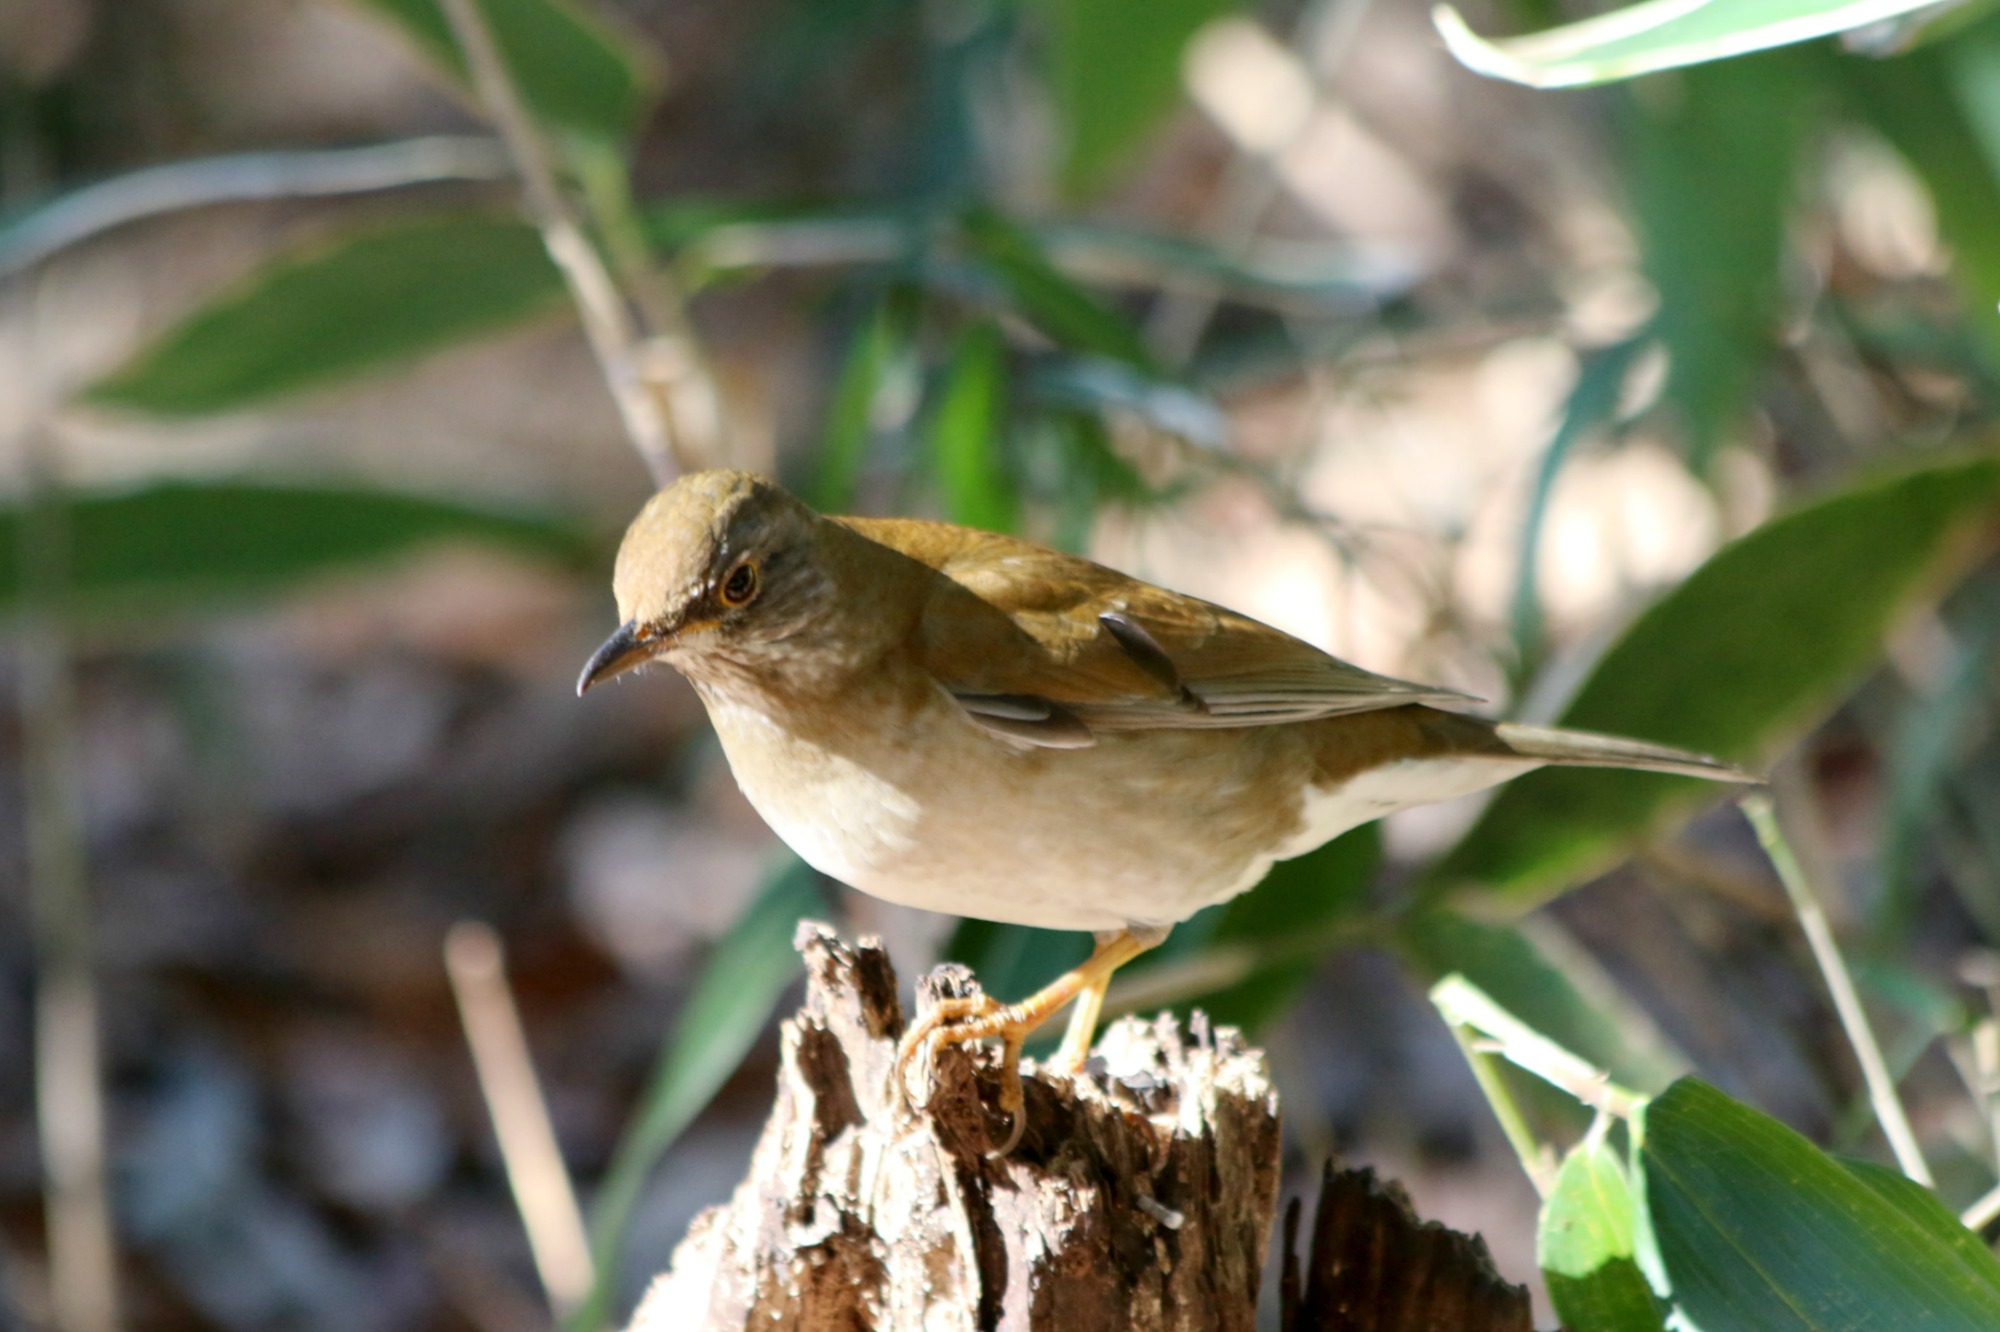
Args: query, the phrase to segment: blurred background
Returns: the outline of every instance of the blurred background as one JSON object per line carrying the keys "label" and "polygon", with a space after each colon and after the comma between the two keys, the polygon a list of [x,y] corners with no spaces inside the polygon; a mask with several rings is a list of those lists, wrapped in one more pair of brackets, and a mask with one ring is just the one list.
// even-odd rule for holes
{"label": "blurred background", "polygon": [[[946,954],[972,960],[1003,996],[1053,977],[1087,941],[968,926],[870,901],[799,872],[738,795],[691,692],[666,671],[574,698],[576,670],[614,624],[609,557],[655,480],[631,438],[774,473],[827,508],[940,516],[1025,533],[1260,617],[1376,671],[1467,689],[1516,717],[1585,719],[1771,766],[1787,823],[1850,946],[1948,1196],[1964,1202],[1992,1183],[1999,1048],[1984,995],[2000,981],[2000,755],[1992,736],[2000,583],[1986,554],[2000,488],[1972,459],[2000,397],[2000,23],[1981,0],[1899,27],[1585,92],[1543,93],[1484,80],[1457,64],[1411,0],[844,0],[489,0],[484,11],[565,214],[581,220],[618,284],[636,386],[617,402],[524,208],[515,161],[468,82],[450,7],[423,0],[10,0],[0,11],[0,819],[0,1328],[57,1325],[50,1224],[89,1250],[98,1067],[119,1322],[142,1329],[516,1329],[549,1325],[442,960],[455,921],[495,928],[566,1165],[626,1254],[611,1307],[625,1310],[699,1209],[727,1195],[763,1122],[799,914],[885,935],[907,979]],[[1126,1006],[1200,1003],[1252,1026],[1276,1067],[1298,1189],[1333,1150],[1404,1181],[1424,1214],[1485,1235],[1509,1278],[1532,1281],[1535,1194],[1423,990],[1442,971],[1471,968],[1640,1086],[1687,1067],[1829,1144],[1878,1153],[1850,1056],[1773,877],[1729,808],[1668,836],[1663,795],[1527,863],[1504,834],[1536,816],[1531,795],[1482,819],[1475,803],[1412,812],[1297,864],[1133,975]],[[1510,0],[1468,14],[1482,31],[1522,31],[1585,12],[1550,0]],[[1663,596],[1732,539],[1756,534],[1699,598]],[[1604,654],[1643,613],[1666,650]],[[1759,526],[1807,504],[1817,527]]]}

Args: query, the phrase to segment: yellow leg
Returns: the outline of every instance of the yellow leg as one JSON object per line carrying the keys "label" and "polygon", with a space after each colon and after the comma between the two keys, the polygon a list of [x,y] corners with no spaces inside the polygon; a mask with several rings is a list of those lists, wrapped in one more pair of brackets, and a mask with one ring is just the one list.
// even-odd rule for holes
{"label": "yellow leg", "polygon": [[996,1154],[1005,1156],[1018,1141],[1024,1127],[1023,1098],[1018,1065],[1024,1039],[1067,1003],[1080,1001],[1055,1062],[1069,1072],[1081,1070],[1111,976],[1121,966],[1164,940],[1167,928],[1147,928],[1101,936],[1090,959],[1021,1002],[1006,1006],[988,997],[940,1000],[904,1035],[895,1069],[898,1085],[904,1085],[907,1068],[919,1053],[943,1046],[999,1036],[1003,1041],[1003,1085],[1001,1107],[1012,1119],[1009,1138]]}

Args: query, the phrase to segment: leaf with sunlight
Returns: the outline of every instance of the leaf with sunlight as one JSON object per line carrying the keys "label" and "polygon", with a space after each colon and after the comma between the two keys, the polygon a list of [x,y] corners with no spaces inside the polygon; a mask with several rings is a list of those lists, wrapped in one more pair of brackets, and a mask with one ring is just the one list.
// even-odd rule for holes
{"label": "leaf with sunlight", "polygon": [[[72,495],[63,500],[55,521],[69,534],[65,591],[68,613],[86,618],[124,616],[140,610],[153,617],[172,607],[203,610],[220,600],[277,592],[309,576],[402,554],[421,545],[448,540],[470,540],[576,565],[590,559],[593,547],[579,532],[549,517],[498,512],[465,503],[382,490],[226,481],[169,481],[117,493]],[[20,525],[24,518],[17,503],[0,508],[0,615],[17,606],[22,594]]]}
{"label": "leaf with sunlight", "polygon": [[1055,101],[1066,132],[1062,182],[1071,193],[1082,193],[1102,183],[1121,159],[1174,106],[1179,96],[1182,56],[1186,43],[1204,23],[1236,7],[1232,0],[1063,0],[1037,6],[1049,25],[1048,57]]}
{"label": "leaf with sunlight", "polygon": [[932,466],[950,521],[990,531],[1013,532],[1019,524],[1019,499],[1007,468],[1002,445],[1008,376],[1003,341],[997,326],[980,323],[964,333],[948,367],[932,426]]}
{"label": "leaf with sunlight", "polygon": [[1567,1332],[1665,1332],[1665,1311],[1635,1259],[1634,1201],[1624,1166],[1616,1152],[1594,1135],[1570,1151],[1563,1161],[1555,1189],[1544,1204],[1539,1224],[1537,1261],[1545,1276],[1549,1297]]}
{"label": "leaf with sunlight", "polygon": [[1879,1168],[1852,1169],[1828,1156],[1790,1128],[1694,1079],[1684,1079],[1645,1107],[1635,1128],[1638,1183],[1647,1223],[1637,1236],[1641,1259],[1690,1323],[1708,1329],[1755,1328],[1762,1332],[1853,1332],[1860,1328],[1989,1329],[2000,1326],[2000,1262],[1927,1192],[1903,1179],[1885,1179]]}
{"label": "leaf with sunlight", "polygon": [[1703,63],[1828,36],[1934,6],[1938,0],[1648,0],[1644,3],[1526,36],[1495,40],[1476,35],[1455,6],[1442,4],[1433,9],[1433,22],[1454,56],[1474,72],[1542,89],[1607,83],[1657,71]]}
{"label": "leaf with sunlight", "polygon": [[[1979,546],[1978,531],[2000,512],[2000,458],[1959,455],[1885,476],[1875,475],[1771,520],[1720,551],[1642,614],[1602,659],[1559,720],[1561,725],[1652,739],[1755,766],[1771,759],[1845,695],[1907,613],[1940,594]],[[1582,769],[1543,769],[1505,786],[1472,828],[1427,878],[1431,897],[1477,887],[1523,910],[1609,867],[1662,828],[1719,795],[1715,785],[1687,778]]]}

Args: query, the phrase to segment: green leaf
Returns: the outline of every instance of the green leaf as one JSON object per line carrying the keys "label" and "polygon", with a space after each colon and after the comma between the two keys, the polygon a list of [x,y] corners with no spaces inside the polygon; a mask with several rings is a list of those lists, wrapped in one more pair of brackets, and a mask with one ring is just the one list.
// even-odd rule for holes
{"label": "green leaf", "polygon": [[[632,39],[613,30],[587,10],[566,0],[477,0],[524,102],[542,122],[603,140],[622,141],[630,135],[654,94],[656,80],[650,55]],[[468,71],[450,24],[436,0],[354,0],[398,26],[423,55],[463,89],[471,86]]]}
{"label": "green leaf", "polygon": [[1564,950],[1551,932],[1531,933],[1528,927],[1486,923],[1449,910],[1435,908],[1416,912],[1399,923],[1395,942],[1406,960],[1431,982],[1456,972],[1483,991],[1500,1006],[1560,1046],[1610,1074],[1615,1081],[1642,1091],[1664,1086],[1686,1068],[1686,1063],[1644,1015],[1573,945]]}
{"label": "green leaf", "polygon": [[1055,101],[1067,132],[1062,173],[1064,187],[1078,194],[1102,183],[1123,155],[1140,141],[1179,99],[1182,48],[1205,22],[1236,7],[1230,0],[1044,0],[1041,6],[1050,30],[1049,56]]}
{"label": "green leaf", "polygon": [[1782,1124],[1693,1079],[1684,1079],[1643,1109],[1637,1125],[1639,1183],[1648,1221],[1643,1243],[1684,1318],[1706,1329],[1756,1328],[1760,1332],[1903,1332],[1908,1329],[1976,1331],[2000,1327],[2000,1273],[1990,1252],[1966,1244],[1956,1219],[1857,1175]]}
{"label": "green leaf", "polygon": [[997,327],[983,323],[967,330],[947,371],[945,384],[932,426],[932,465],[944,498],[947,516],[952,522],[992,531],[1011,532],[1019,525],[1017,496],[999,449],[1006,387],[1004,347]]}
{"label": "green leaf", "polygon": [[1034,236],[989,209],[975,209],[964,218],[961,230],[974,251],[989,266],[1027,319],[1056,342],[1073,350],[1092,352],[1149,371],[1153,364],[1135,328],[1047,260]]}
{"label": "green leaf", "polygon": [[402,223],[345,238],[314,252],[282,258],[252,275],[233,292],[210,303],[85,393],[96,403],[160,415],[187,416],[239,409],[401,361],[560,306],[564,286],[533,227],[499,217],[464,216]]}
{"label": "green leaf", "polygon": [[[1647,738],[1754,765],[1771,757],[1843,697],[1905,614],[1938,592],[1968,554],[1973,528],[1993,516],[2000,497],[2000,459],[1960,456],[1889,475],[1871,477],[1772,520],[1723,549],[1645,612],[1603,658],[1561,718],[1562,725]],[[1601,871],[1686,812],[1718,795],[1714,785],[1689,779],[1600,770],[1544,769],[1508,784],[1426,882],[1432,895],[1477,884],[1523,909]]]}
{"label": "green leaf", "polygon": [[1663,1332],[1664,1308],[1635,1260],[1633,1199],[1623,1165],[1615,1152],[1596,1138],[1587,1138],[1565,1157],[1555,1188],[1543,1207],[1538,1232],[1538,1264],[1544,1272],[1551,1300],[1567,1332]]}
{"label": "green leaf", "polygon": [[1473,33],[1455,7],[1445,4],[1432,10],[1436,26],[1455,57],[1475,72],[1539,88],[1554,88],[1606,83],[1650,72],[1693,65],[1828,36],[1934,5],[1937,0],[1692,0],[1649,0],[1643,3],[1523,37],[1490,41]]}
{"label": "green leaf", "polygon": [[809,497],[814,507],[824,512],[843,512],[850,506],[874,436],[874,419],[878,396],[895,357],[907,338],[907,330],[891,299],[879,301],[864,326],[853,339],[829,404],[826,428]]}
{"label": "green leaf", "polygon": [[2000,1292],[2000,1262],[1982,1237],[1962,1224],[1933,1192],[1895,1170],[1870,1161],[1836,1157],[1838,1164],[1873,1190],[1922,1229],[1941,1238],[1954,1249],[1967,1270]]}
{"label": "green leaf", "polygon": [[1690,70],[1652,97],[1632,96],[1624,120],[1624,165],[1643,244],[1645,269],[1662,301],[1651,330],[1668,350],[1670,365],[1665,394],[1683,413],[1696,471],[1704,471],[1723,437],[1734,426],[1777,344],[1785,231],[1804,134],[1814,109],[1815,64],[1794,51]]}
{"label": "green leaf", "polygon": [[592,1292],[571,1320],[572,1329],[595,1329],[606,1325],[616,1290],[621,1246],[633,1210],[655,1165],[737,1068],[765,1026],[776,1003],[800,973],[792,941],[799,921],[826,908],[816,875],[801,862],[788,856],[712,953],[681,1013],[644,1100],[619,1144],[594,1208],[591,1229],[597,1264]]}
{"label": "green leaf", "polygon": [[[176,605],[199,609],[221,598],[268,594],[317,573],[401,554],[424,543],[453,539],[495,544],[543,557],[581,563],[592,548],[574,529],[548,518],[504,513],[456,502],[387,491],[224,481],[175,482],[115,493],[74,495],[64,499],[59,515],[69,537],[65,588],[71,612],[88,618],[157,615]],[[18,507],[0,506],[0,614],[13,610],[22,593]]]}

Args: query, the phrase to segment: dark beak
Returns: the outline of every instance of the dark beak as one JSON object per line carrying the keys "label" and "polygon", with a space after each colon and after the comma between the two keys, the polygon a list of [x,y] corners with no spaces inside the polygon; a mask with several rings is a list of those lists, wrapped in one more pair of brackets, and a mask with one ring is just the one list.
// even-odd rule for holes
{"label": "dark beak", "polygon": [[617,629],[590,658],[578,679],[577,692],[580,697],[595,685],[620,675],[644,663],[651,656],[649,646],[638,641],[636,621],[628,621]]}

